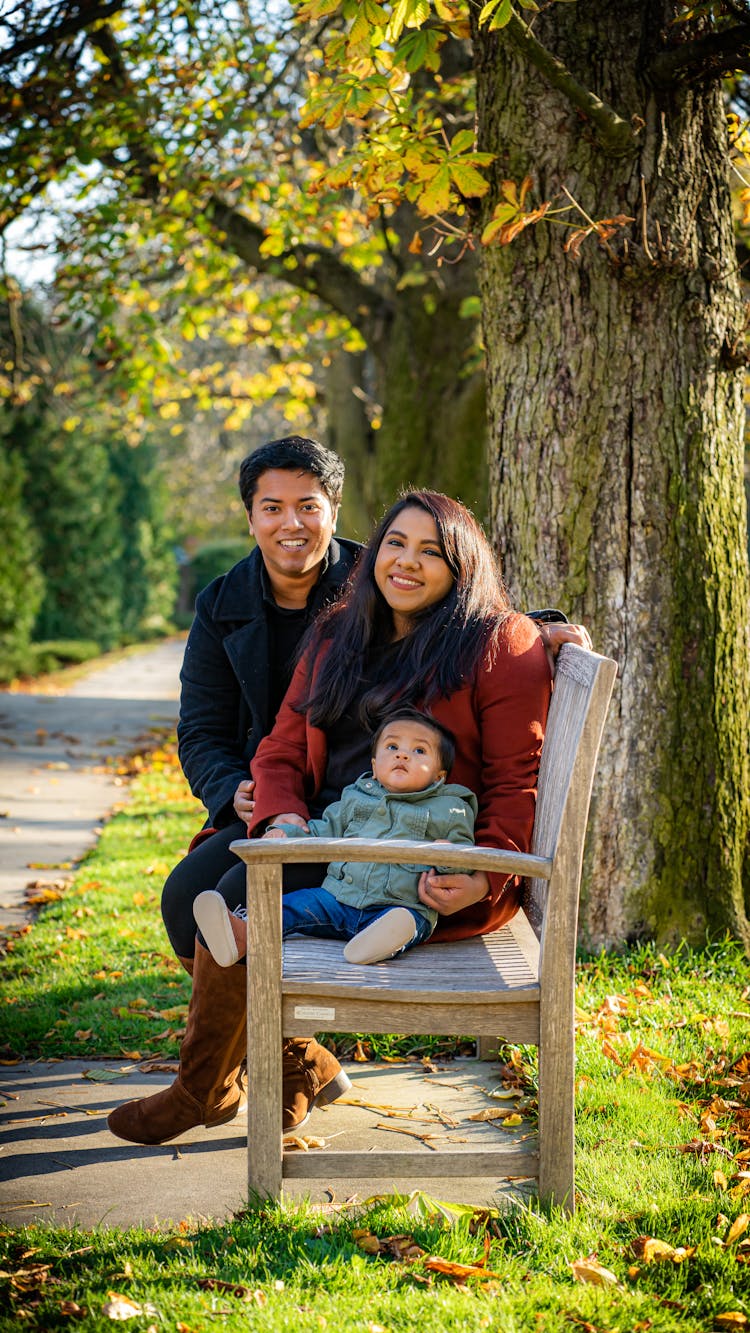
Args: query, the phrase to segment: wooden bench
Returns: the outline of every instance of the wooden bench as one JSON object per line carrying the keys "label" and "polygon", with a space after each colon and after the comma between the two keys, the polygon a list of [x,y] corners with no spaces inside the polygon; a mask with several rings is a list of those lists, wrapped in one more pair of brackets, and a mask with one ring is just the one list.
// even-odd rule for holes
{"label": "wooden bench", "polygon": [[[283,1178],[314,1178],[537,1177],[540,1199],[574,1210],[574,975],[579,891],[584,840],[594,770],[617,663],[569,644],[559,656],[542,758],[532,852],[526,855],[493,849],[440,846],[440,864],[513,873],[525,877],[524,908],[500,931],[461,942],[421,945],[395,961],[361,967],[344,962],[341,942],[294,937],[281,941],[281,863],[352,860],[394,863],[431,860],[423,843],[355,839],[255,840],[233,842],[232,849],[248,864],[248,1184],[251,1195],[280,1198]],[[539,1046],[539,1133],[485,1151],[377,1152],[319,1151],[283,1154],[281,1136],[282,1076],[280,1055],[282,1038],[332,1031],[410,1034],[475,1034],[485,1049],[490,1038]]]}

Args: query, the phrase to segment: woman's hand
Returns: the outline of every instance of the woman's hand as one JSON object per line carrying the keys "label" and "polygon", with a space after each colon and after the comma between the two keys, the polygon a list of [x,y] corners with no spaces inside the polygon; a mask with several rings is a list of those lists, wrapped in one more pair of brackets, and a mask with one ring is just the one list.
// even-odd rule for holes
{"label": "woman's hand", "polygon": [[593,651],[591,638],[585,626],[577,624],[552,623],[546,624],[542,623],[537,625],[542,638],[553,678],[555,674],[555,662],[561,647],[566,643],[573,643],[589,651]]}
{"label": "woman's hand", "polygon": [[[307,821],[297,813],[287,813],[275,815],[271,823],[267,828],[267,832],[274,832],[276,825],[284,824],[296,826],[306,832],[310,831]],[[282,831],[282,836],[285,836]]]}
{"label": "woman's hand", "polygon": [[439,875],[431,871],[422,873],[419,881],[418,894],[421,902],[444,916],[453,914],[464,909],[485,898],[489,891],[489,879],[485,872],[445,874]]}
{"label": "woman's hand", "polygon": [[251,780],[245,780],[238,785],[233,800],[233,804],[237,817],[249,825],[254,810],[255,802],[253,798],[255,782]]}

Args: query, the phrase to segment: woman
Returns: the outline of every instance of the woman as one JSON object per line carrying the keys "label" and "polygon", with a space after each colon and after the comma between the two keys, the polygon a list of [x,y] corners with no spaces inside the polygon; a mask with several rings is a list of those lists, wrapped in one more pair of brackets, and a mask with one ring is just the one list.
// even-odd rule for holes
{"label": "woman", "polygon": [[[433,492],[410,492],[387,512],[361,556],[349,590],[314,626],[311,644],[297,669],[271,734],[261,743],[252,765],[256,800],[249,827],[251,837],[269,822],[300,822],[340,794],[341,788],[368,768],[371,734],[380,714],[394,701],[426,708],[456,736],[456,758],[448,780],[470,787],[479,798],[476,844],[528,850],[533,825],[537,773],[550,692],[550,673],[542,639],[530,620],[511,611],[489,545],[471,514],[458,502]],[[458,939],[497,928],[518,910],[520,886],[516,880],[476,873],[424,877],[420,898],[443,916],[433,939]]]}
{"label": "woman", "polygon": [[[245,806],[250,834],[260,832],[270,820],[296,823],[318,814],[369,766],[370,739],[380,713],[394,701],[426,708],[456,736],[456,759],[449,779],[471,788],[478,796],[477,844],[527,850],[533,825],[537,774],[550,691],[550,671],[542,639],[531,621],[511,611],[488,544],[478,524],[461,504],[435,492],[416,491],[405,494],[385,515],[362,554],[345,596],[317,621],[270,735],[261,743],[252,764],[255,804]],[[169,1090],[116,1109],[108,1120],[117,1135],[141,1143],[163,1142],[198,1124],[219,1125],[237,1114],[239,1067],[244,1053],[245,977],[242,965],[220,969],[201,945],[196,949],[193,990],[179,1076]],[[423,876],[419,891],[423,902],[442,915],[433,939],[459,938],[495,929],[517,911],[521,885],[514,879],[479,873]],[[293,1090],[284,1107],[284,1131],[300,1127],[313,1104],[338,1098],[349,1085],[337,1062],[316,1044],[307,1062],[294,1042],[299,1080],[284,1078]],[[245,867],[239,861],[216,885],[231,910],[245,899]]]}

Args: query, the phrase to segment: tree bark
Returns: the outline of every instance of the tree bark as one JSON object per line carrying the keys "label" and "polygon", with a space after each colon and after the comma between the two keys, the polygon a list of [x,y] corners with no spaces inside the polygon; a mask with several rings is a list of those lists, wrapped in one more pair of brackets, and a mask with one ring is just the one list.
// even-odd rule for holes
{"label": "tree bark", "polygon": [[748,574],[742,462],[742,379],[735,355],[744,324],[732,234],[725,113],[719,86],[707,83],[655,89],[648,82],[648,61],[659,51],[677,6],[628,0],[615,7],[583,0],[574,6],[556,5],[534,19],[534,34],[579,80],[635,127],[632,151],[608,155],[594,129],[500,33],[474,30],[482,146],[499,154],[487,215],[499,198],[500,180],[533,175],[538,198],[565,204],[564,186],[594,221],[624,213],[634,218],[602,247],[592,234],[575,260],[562,252],[566,233],[552,222],[530,227],[509,246],[485,249],[480,265],[488,375],[492,527],[510,588],[521,605],[531,599],[558,603],[590,625],[597,648],[619,660],[620,672],[600,759],[590,822],[581,920],[584,942],[596,947],[642,936],[699,941],[728,927],[750,944],[743,892],[748,883],[750,670],[748,652]]}

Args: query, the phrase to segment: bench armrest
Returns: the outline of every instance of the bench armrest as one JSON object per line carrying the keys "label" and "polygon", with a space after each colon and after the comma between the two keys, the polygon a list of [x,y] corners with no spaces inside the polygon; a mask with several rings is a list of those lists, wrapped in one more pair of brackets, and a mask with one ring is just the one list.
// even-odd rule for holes
{"label": "bench armrest", "polygon": [[316,863],[338,861],[399,864],[415,862],[429,865],[435,863],[460,870],[476,870],[546,879],[551,877],[552,862],[550,858],[503,849],[442,844],[407,840],[375,840],[359,838],[330,839],[326,838],[265,839],[237,840],[230,844],[230,849],[248,865],[291,863]]}

